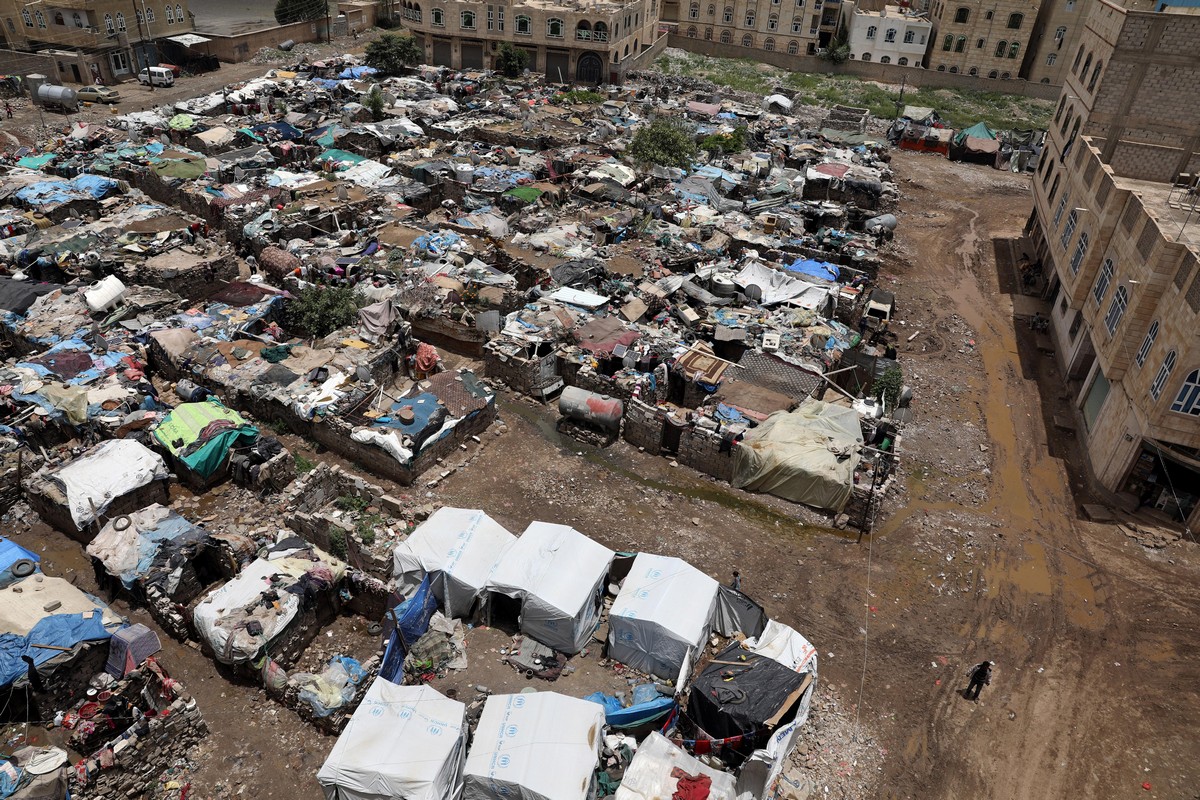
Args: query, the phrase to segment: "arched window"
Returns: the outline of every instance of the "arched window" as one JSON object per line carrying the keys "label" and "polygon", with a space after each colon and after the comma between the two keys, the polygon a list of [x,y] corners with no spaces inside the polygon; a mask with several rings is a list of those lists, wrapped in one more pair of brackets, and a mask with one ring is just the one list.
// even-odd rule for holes
{"label": "arched window", "polygon": [[883,56],[879,58],[879,63],[884,64],[889,64],[891,60],[890,56]]}
{"label": "arched window", "polygon": [[1010,44],[1007,56],[1010,59],[1014,59],[1018,58],[1020,50],[1021,44],[1020,42],[1015,42],[1015,41]]}
{"label": "arched window", "polygon": [[777,30],[779,23],[779,19],[777,15],[772,14],[768,20],[768,30],[773,31]]}
{"label": "arched window", "polygon": [[715,5],[711,4],[708,7],[708,16],[711,17],[715,16]]}
{"label": "arched window", "polygon": [[885,42],[894,43],[896,39],[897,29],[893,28],[889,28],[885,33]]}
{"label": "arched window", "polygon": [[1006,71],[1007,72],[1002,72],[1000,76],[1002,80],[1008,80],[1012,77],[1010,73]]}
{"label": "arched window", "polygon": [[147,6],[145,9],[145,16],[147,24],[155,22],[155,17],[154,8]]}
{"label": "arched window", "polygon": [[999,74],[997,70],[991,70],[988,74],[988,79],[997,79]]}
{"label": "arched window", "polygon": [[1200,416],[1200,368],[1188,374],[1171,408],[1175,412],[1196,416]]}
{"label": "arched window", "polygon": [[[1108,312],[1105,318],[1105,326],[1110,336],[1114,335],[1128,307],[1128,290],[1123,286],[1119,286],[1115,293]],[[1157,400],[1159,395],[1155,392],[1154,396]]]}
{"label": "arched window", "polygon": [[54,11],[54,24],[62,26],[65,26],[66,24],[64,15],[62,11]]}
{"label": "arched window", "polygon": [[727,44],[732,42],[732,36],[731,32],[727,30],[723,30],[720,35],[720,41]]}
{"label": "arched window", "polygon": [[37,23],[37,27],[42,28],[46,28],[47,26],[46,20],[43,14],[40,10],[35,11],[35,16]]}
{"label": "arched window", "polygon": [[915,35],[915,31],[909,30],[904,33],[903,42],[906,44],[910,44],[914,43]]}
{"label": "arched window", "polygon": [[[476,27],[476,15],[474,11],[468,11],[470,10],[460,12],[460,28],[467,30],[474,30]],[[561,28],[559,34],[561,37]]]}
{"label": "arched window", "polygon": [[687,34],[686,34],[688,38],[697,38],[697,28],[694,26],[689,26],[687,30]]}
{"label": "arched window", "polygon": [[870,26],[867,28],[866,37],[867,39],[871,40],[875,39],[877,32],[877,26]]}
{"label": "arched window", "polygon": [[763,49],[767,51],[775,51],[775,40],[769,37],[764,40],[763,45]]}
{"label": "arched window", "polygon": [[1070,263],[1070,267],[1073,274],[1078,274],[1081,265],[1086,255],[1089,244],[1089,238],[1087,232],[1081,232],[1076,249]]}
{"label": "arched window", "polygon": [[1057,124],[1060,120],[1066,105],[1067,99],[1066,95],[1064,94],[1060,101],[1058,108],[1056,112],[1054,120]]}
{"label": "arched window", "polygon": [[966,43],[966,36],[958,36],[955,43],[955,52],[964,52]]}
{"label": "arched window", "polygon": [[742,47],[750,48],[754,46],[754,41],[753,36],[749,34],[746,34],[742,37],[741,44]]}
{"label": "arched window", "polygon": [[731,24],[733,20],[733,8],[726,6],[723,11],[723,21],[727,24]]}
{"label": "arched window", "polygon": [[957,24],[964,24],[968,22],[970,14],[970,9],[966,7],[959,7],[955,13],[954,22]]}
{"label": "arched window", "polygon": [[1084,62],[1082,69],[1079,73],[1079,76],[1082,78],[1087,75],[1093,61],[1093,55],[1089,52]]}
{"label": "arched window", "polygon": [[546,30],[548,38],[563,38],[565,25],[564,19],[556,18],[548,18]]}
{"label": "arched window", "polygon": [[959,72],[959,68],[956,66],[951,66],[948,71],[953,74],[957,74]]}
{"label": "arched window", "polygon": [[[177,21],[182,24],[185,20],[183,10],[181,4],[176,4],[175,8]],[[419,15],[418,13],[417,19],[419,19]]]}
{"label": "arched window", "polygon": [[939,64],[936,69],[936,71],[941,72],[945,72],[946,70],[946,65],[942,64]]}
{"label": "arched window", "polygon": [[994,56],[998,58],[1003,57],[1006,53],[1008,46],[1008,42],[1005,40],[1000,40],[997,44],[995,49]]}
{"label": "arched window", "polygon": [[125,18],[123,12],[118,12],[116,15],[116,26],[118,31],[126,31],[127,29]]}
{"label": "arched window", "polygon": [[1055,65],[1057,58],[1057,53],[1051,53],[1047,55],[1046,62],[1046,66],[1051,66]]}
{"label": "arched window", "polygon": [[1176,350],[1171,350],[1166,355],[1163,360],[1162,364],[1150,388],[1150,394],[1154,400],[1159,400],[1174,367],[1177,359]]}
{"label": "arched window", "polygon": [[1077,226],[1078,218],[1078,214],[1076,209],[1071,209],[1067,217],[1060,239],[1060,246],[1065,249],[1071,241]]}
{"label": "arched window", "polygon": [[1135,357],[1135,361],[1139,367],[1143,367],[1146,361],[1156,339],[1159,329],[1159,320],[1154,320],[1151,324],[1143,341]]}
{"label": "arched window", "polygon": [[910,60],[906,57],[900,57],[897,63],[901,66],[908,66]]}
{"label": "arched window", "polygon": [[83,19],[78,12],[73,12],[72,17],[75,27],[80,28],[86,27],[84,25]]}
{"label": "arched window", "polygon": [[115,33],[115,24],[112,15],[106,13],[104,16],[104,23],[106,32],[110,35]]}
{"label": "arched window", "polygon": [[943,38],[942,49],[944,51],[950,51],[953,46],[954,38],[952,34],[948,34]]}
{"label": "arched window", "polygon": [[26,27],[32,28],[34,25],[32,17],[30,13],[27,8],[22,8],[21,12],[22,18]]}
{"label": "arched window", "polygon": [[750,9],[746,12],[744,25],[747,27],[753,28],[755,24],[756,16],[754,9]]}
{"label": "arched window", "polygon": [[1088,85],[1088,91],[1090,92],[1094,90],[1103,67],[1103,61],[1099,60],[1096,64],[1092,72]]}
{"label": "arched window", "polygon": [[608,31],[607,24],[602,21],[597,21],[593,27],[593,38],[597,41],[608,41]]}
{"label": "arched window", "polygon": [[164,8],[164,14],[167,24],[170,25],[174,23],[174,13],[173,8],[169,3]]}
{"label": "arched window", "polygon": [[576,32],[576,40],[590,40],[592,35],[591,24],[587,20],[582,20],[577,23]]}
{"label": "arched window", "polygon": [[861,60],[865,62],[870,62],[872,57],[870,52],[866,52],[861,55]]}
{"label": "arched window", "polygon": [[790,40],[787,46],[787,53],[793,55],[797,55],[799,52],[799,43],[794,40]]}
{"label": "arched window", "polygon": [[1023,14],[1019,13],[1013,13],[1009,15],[1007,23],[1007,28],[1015,30],[1019,30],[1023,23]]}
{"label": "arched window", "polygon": [[689,9],[689,19],[698,19],[699,15],[699,6],[697,3],[693,3]]}
{"label": "arched window", "polygon": [[968,71],[968,75],[973,76],[977,76],[978,74],[978,68],[976,67],[970,67]]}
{"label": "arched window", "polygon": [[[445,23],[444,18],[444,10],[440,8],[433,8],[431,11],[431,25],[438,27],[443,27]],[[529,16],[518,16],[516,19],[517,33],[529,33]],[[525,30],[522,30],[522,20],[525,24]]]}
{"label": "arched window", "polygon": [[1065,134],[1067,128],[1070,124],[1074,116],[1073,109],[1070,109],[1067,114],[1060,128],[1060,133]]}
{"label": "arched window", "polygon": [[1056,29],[1054,40],[1060,47],[1065,37],[1067,30],[1066,26],[1061,26]]}
{"label": "arched window", "polygon": [[704,38],[707,41],[711,41],[713,37],[713,29],[710,27],[705,29]]}
{"label": "arched window", "polygon": [[135,9],[135,14],[136,22],[139,26],[143,24],[143,19],[141,10]]}
{"label": "arched window", "polygon": [[1093,296],[1097,307],[1101,306],[1114,273],[1114,266],[1111,258],[1104,261],[1097,275],[1093,291]]}

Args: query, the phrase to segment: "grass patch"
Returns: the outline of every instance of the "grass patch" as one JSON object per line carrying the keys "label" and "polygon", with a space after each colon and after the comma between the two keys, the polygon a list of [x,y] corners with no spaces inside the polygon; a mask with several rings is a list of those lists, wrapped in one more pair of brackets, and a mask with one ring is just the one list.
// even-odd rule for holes
{"label": "grass patch", "polygon": [[744,59],[720,59],[689,53],[676,56],[663,55],[654,63],[659,71],[668,74],[706,79],[722,87],[763,95],[779,90],[801,104],[824,107],[840,104],[866,108],[875,116],[884,119],[894,119],[903,105],[925,106],[935,108],[952,128],[963,128],[984,120],[994,130],[1025,129],[1042,130],[1048,128],[1055,102],[991,91],[907,87],[901,102],[899,86],[885,86],[855,76],[811,73],[796,73]]}
{"label": "grass patch", "polygon": [[376,528],[384,524],[384,520],[381,514],[375,513],[362,517],[358,522],[356,528],[356,533],[359,539],[367,546],[371,546],[376,540]]}
{"label": "grass patch", "polygon": [[296,471],[301,474],[304,474],[310,472],[317,467],[317,463],[309,459],[298,453],[294,453],[294,460]]}
{"label": "grass patch", "polygon": [[367,499],[352,495],[340,496],[334,501],[337,508],[343,511],[348,511],[359,512],[365,509],[370,503]]}

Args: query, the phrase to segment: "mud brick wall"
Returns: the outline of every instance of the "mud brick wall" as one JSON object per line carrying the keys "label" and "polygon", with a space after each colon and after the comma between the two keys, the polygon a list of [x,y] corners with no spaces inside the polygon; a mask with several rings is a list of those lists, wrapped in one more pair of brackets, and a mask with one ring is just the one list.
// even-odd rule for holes
{"label": "mud brick wall", "polygon": [[[87,758],[86,776],[81,779],[79,770],[70,770],[72,797],[82,800],[118,800],[149,795],[158,785],[158,776],[175,762],[184,757],[207,735],[208,730],[196,701],[177,683],[169,683],[165,690],[172,698],[165,715],[144,719],[114,737]],[[117,692],[128,691],[146,682],[139,669],[119,684]],[[156,676],[152,676],[153,690],[156,694],[164,689]],[[112,765],[101,769],[102,752],[106,762],[110,745]]]}
{"label": "mud brick wall", "polygon": [[658,409],[632,397],[625,405],[625,411],[623,421],[623,437],[630,444],[653,454],[658,454],[661,448],[665,421],[665,414]]}
{"label": "mud brick wall", "polygon": [[346,496],[358,497],[394,516],[401,516],[403,505],[399,500],[389,495],[380,487],[343,471],[339,467],[322,463],[307,476],[292,486],[287,493],[287,506],[296,509],[287,518],[287,525],[307,541],[328,552],[330,548],[330,531],[335,527],[340,528],[344,535],[347,549],[347,562],[356,568],[385,580],[391,577],[392,561],[390,550],[377,546],[375,552],[363,542],[351,525],[326,513],[325,509],[339,497]]}
{"label": "mud brick wall", "polygon": [[145,595],[145,604],[150,614],[155,621],[167,634],[180,641],[187,641],[191,635],[191,626],[188,619],[181,612],[171,598],[154,587],[147,587]]}
{"label": "mud brick wall", "polygon": [[100,519],[99,524],[91,524],[81,531],[76,528],[64,495],[46,476],[38,475],[25,480],[22,487],[26,501],[48,524],[84,545],[89,544],[105,521],[142,509],[154,503],[169,504],[169,479],[157,480],[114,499]]}
{"label": "mud brick wall", "polygon": [[721,435],[701,428],[689,427],[681,432],[679,448],[675,459],[680,463],[728,483],[733,478],[733,452],[720,452]]}
{"label": "mud brick wall", "polygon": [[626,400],[632,396],[632,391],[616,384],[611,378],[593,370],[571,362],[560,362],[560,373],[566,385],[573,386],[617,399]]}
{"label": "mud brick wall", "polygon": [[539,359],[531,359],[512,357],[502,360],[499,355],[486,348],[482,354],[486,377],[499,379],[514,390],[526,394],[540,394],[540,390],[551,382],[542,379]]}

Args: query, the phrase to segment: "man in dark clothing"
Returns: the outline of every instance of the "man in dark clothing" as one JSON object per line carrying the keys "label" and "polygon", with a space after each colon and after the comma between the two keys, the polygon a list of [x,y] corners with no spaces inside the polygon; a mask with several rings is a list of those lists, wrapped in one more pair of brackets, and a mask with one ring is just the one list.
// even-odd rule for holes
{"label": "man in dark clothing", "polygon": [[969,672],[969,683],[966,693],[966,698],[973,701],[977,702],[981,690],[984,685],[990,684],[993,662],[989,661],[984,661],[972,668]]}

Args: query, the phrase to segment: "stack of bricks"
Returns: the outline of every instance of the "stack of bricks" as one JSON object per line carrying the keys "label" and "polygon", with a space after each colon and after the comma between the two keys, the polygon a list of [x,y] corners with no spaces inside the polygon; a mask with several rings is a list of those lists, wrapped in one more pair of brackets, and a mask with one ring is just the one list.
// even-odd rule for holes
{"label": "stack of bricks", "polygon": [[628,443],[655,455],[659,454],[663,439],[665,414],[658,409],[635,398],[631,398],[625,405],[623,436]]}

